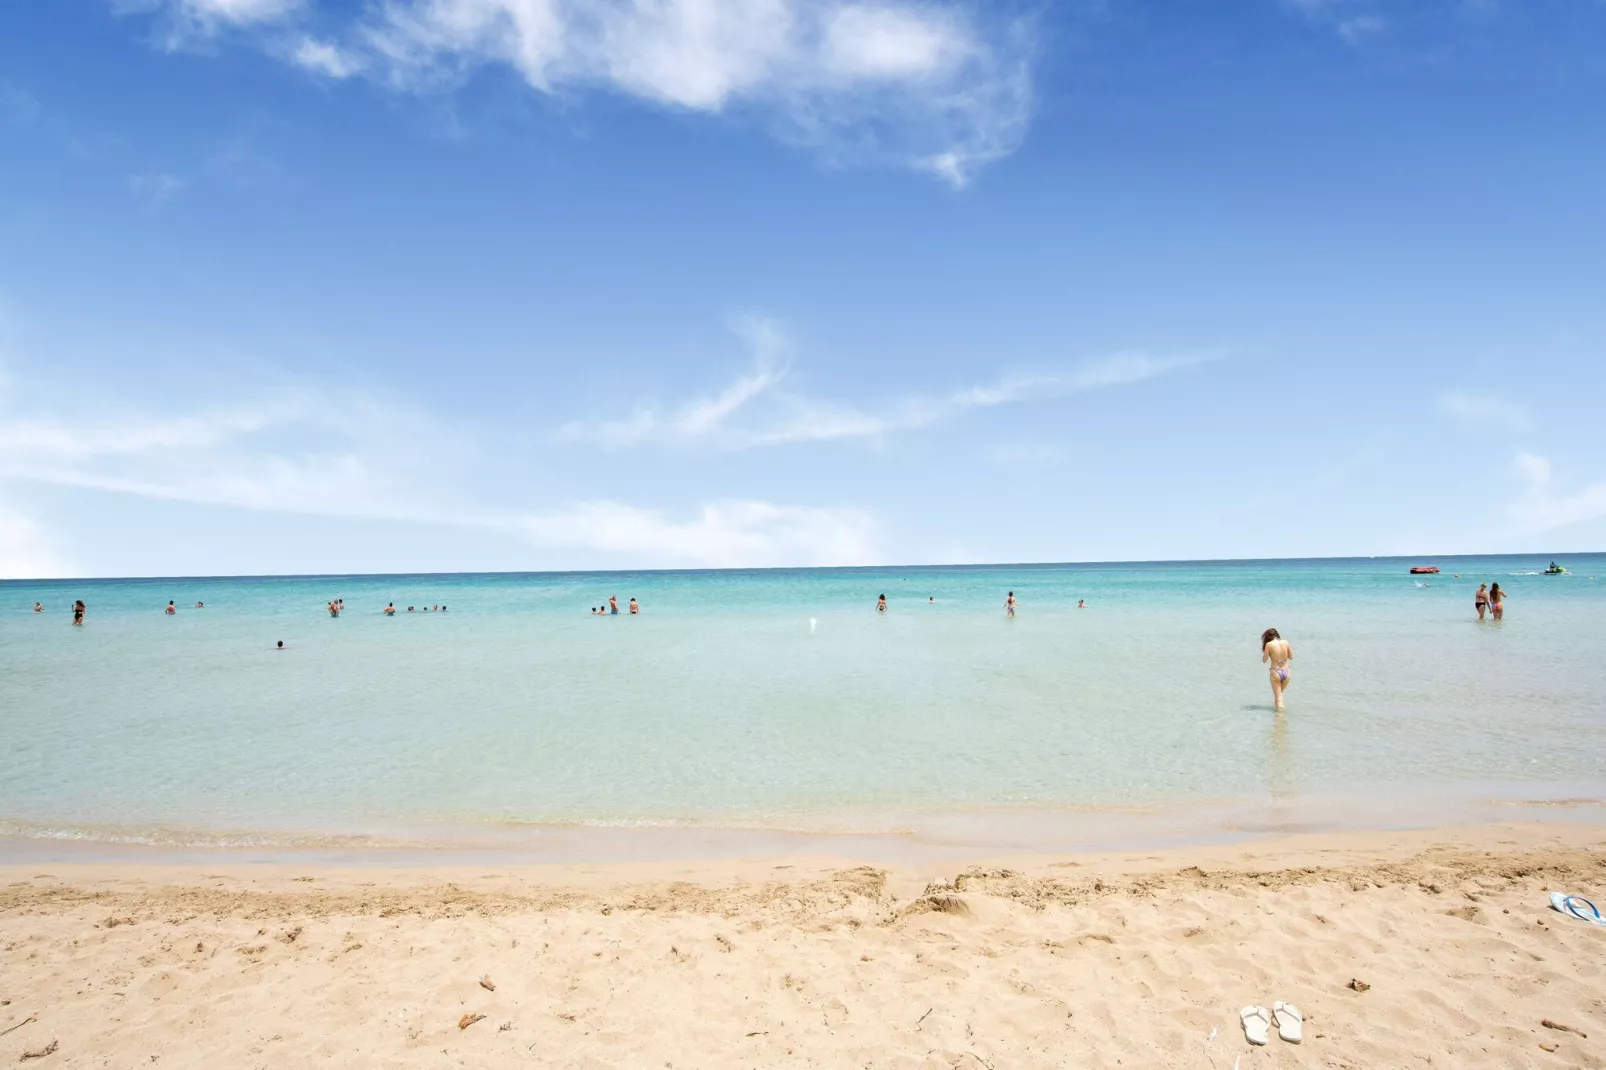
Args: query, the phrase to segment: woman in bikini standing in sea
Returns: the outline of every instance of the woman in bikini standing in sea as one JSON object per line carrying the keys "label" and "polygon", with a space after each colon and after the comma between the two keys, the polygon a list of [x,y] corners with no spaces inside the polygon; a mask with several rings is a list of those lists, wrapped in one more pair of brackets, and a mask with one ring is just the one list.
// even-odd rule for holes
{"label": "woman in bikini standing in sea", "polygon": [[1489,602],[1488,589],[1488,583],[1480,584],[1475,596],[1474,603],[1477,616],[1479,621],[1484,621]]}
{"label": "woman in bikini standing in sea", "polygon": [[1283,694],[1290,681],[1290,664],[1293,656],[1291,646],[1287,641],[1281,638],[1279,633],[1274,627],[1265,631],[1262,636],[1262,662],[1270,664],[1270,682],[1274,699],[1275,709],[1280,712],[1284,709]]}

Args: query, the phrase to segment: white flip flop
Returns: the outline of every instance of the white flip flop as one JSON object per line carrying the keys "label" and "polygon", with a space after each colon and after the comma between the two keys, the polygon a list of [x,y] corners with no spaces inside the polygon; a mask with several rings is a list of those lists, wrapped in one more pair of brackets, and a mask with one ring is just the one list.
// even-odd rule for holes
{"label": "white flip flop", "polygon": [[1293,1004],[1277,1001],[1273,1008],[1273,1019],[1281,1039],[1288,1043],[1297,1044],[1302,1043],[1302,1027],[1303,1021],[1301,1013]]}
{"label": "white flip flop", "polygon": [[1246,1006],[1239,1011],[1246,1038],[1250,1044],[1259,1046],[1268,1044],[1269,1039],[1270,1017],[1265,1007],[1253,1006]]}
{"label": "white flip flop", "polygon": [[1606,920],[1592,902],[1579,896],[1568,895],[1558,892],[1552,892],[1549,897],[1553,909],[1574,918],[1599,926],[1606,926]]}

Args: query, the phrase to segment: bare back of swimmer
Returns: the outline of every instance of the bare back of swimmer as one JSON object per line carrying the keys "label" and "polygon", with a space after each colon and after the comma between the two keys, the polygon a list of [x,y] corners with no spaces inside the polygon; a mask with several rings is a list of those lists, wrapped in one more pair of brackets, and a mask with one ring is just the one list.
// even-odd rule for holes
{"label": "bare back of swimmer", "polygon": [[1293,656],[1291,644],[1282,638],[1275,628],[1265,630],[1262,636],[1262,661],[1269,664],[1269,677],[1276,711],[1284,710],[1283,694],[1291,681],[1291,663]]}

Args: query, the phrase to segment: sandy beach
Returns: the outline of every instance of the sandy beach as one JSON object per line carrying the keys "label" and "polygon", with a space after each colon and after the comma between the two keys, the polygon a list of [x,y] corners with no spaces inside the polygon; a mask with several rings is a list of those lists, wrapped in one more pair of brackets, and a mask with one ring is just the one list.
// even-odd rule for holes
{"label": "sandy beach", "polygon": [[[151,863],[4,866],[0,1064],[85,1067],[490,1066],[615,1067],[1407,1067],[1606,1067],[1606,932],[1548,909],[1551,889],[1606,899],[1606,827],[1515,824],[1389,833],[1348,833],[1137,853],[1008,859],[955,871],[888,870],[803,857],[724,862],[395,870],[294,864],[197,867]],[[1242,1005],[1293,1002],[1304,1012],[1304,1043],[1249,1047],[1237,1019]]]}

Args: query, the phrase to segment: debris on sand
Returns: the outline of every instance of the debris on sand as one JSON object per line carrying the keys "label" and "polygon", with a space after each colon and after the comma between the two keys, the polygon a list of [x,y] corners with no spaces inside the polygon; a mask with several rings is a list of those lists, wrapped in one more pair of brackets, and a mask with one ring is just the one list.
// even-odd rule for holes
{"label": "debris on sand", "polygon": [[22,1053],[20,1061],[24,1061],[46,1057],[54,1053],[58,1047],[58,1041],[53,1040],[43,1048],[36,1051],[30,1051],[26,1050]]}
{"label": "debris on sand", "polygon": [[1359,993],[1366,992],[1372,986],[1367,982],[1352,978],[1347,987]]}
{"label": "debris on sand", "polygon": [[478,1021],[483,1020],[486,1016],[482,1014],[470,1014],[464,1013],[457,1024],[460,1030],[465,1030],[470,1026]]}
{"label": "debris on sand", "polygon": [[1554,1030],[1573,1033],[1579,1036],[1587,1039],[1588,1034],[1575,1027],[1563,1024],[1547,1018],[1541,1021],[1541,1025],[1546,1028]]}
{"label": "debris on sand", "polygon": [[496,986],[488,975],[483,975],[479,981],[479,986],[489,991],[495,992]]}

